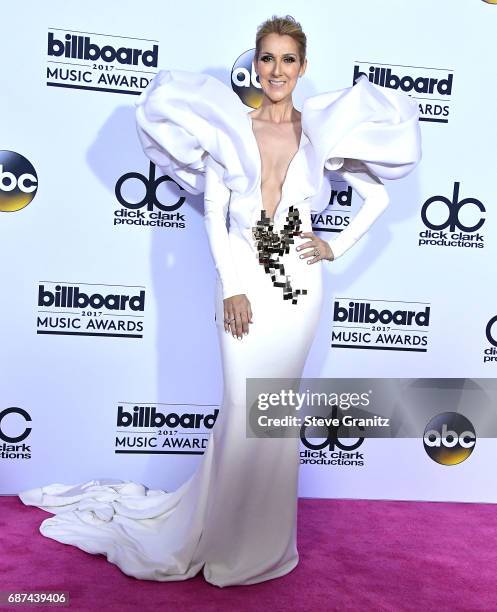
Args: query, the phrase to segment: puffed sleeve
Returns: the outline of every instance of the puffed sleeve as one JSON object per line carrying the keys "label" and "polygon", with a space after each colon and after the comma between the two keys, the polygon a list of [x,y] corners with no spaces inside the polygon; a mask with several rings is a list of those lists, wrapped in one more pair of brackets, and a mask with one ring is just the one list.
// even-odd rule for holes
{"label": "puffed sleeve", "polygon": [[[341,256],[363,236],[389,204],[389,196],[381,179],[399,179],[412,172],[421,159],[421,134],[419,124],[419,111],[417,102],[405,93],[371,83],[363,74],[354,86],[310,97],[305,101],[302,114],[302,127],[312,144],[313,162],[311,166],[318,193],[322,193],[322,181],[326,170],[337,171],[363,200],[361,208],[336,238],[329,240],[335,259]],[[327,199],[316,197],[311,201],[311,212],[319,213],[328,205]]]}
{"label": "puffed sleeve", "polygon": [[223,169],[223,180],[228,189],[243,193],[248,192],[256,181],[258,170],[250,147],[251,141],[247,116],[241,101],[234,91],[216,78],[206,74],[179,70],[160,70],[139,97],[136,103],[136,123],[139,139],[146,155],[164,172],[188,192],[197,195],[205,191],[205,172],[207,156],[212,157]]}
{"label": "puffed sleeve", "polygon": [[136,122],[139,139],[146,155],[166,174],[192,195],[204,194],[204,219],[211,251],[222,285],[224,298],[245,292],[242,279],[238,276],[235,259],[231,255],[230,237],[226,225],[231,191],[246,192],[256,184],[258,169],[254,161],[253,152],[248,148],[251,144],[247,115],[239,98],[231,89],[215,78],[205,74],[176,70],[161,70],[142,93],[136,104]]}

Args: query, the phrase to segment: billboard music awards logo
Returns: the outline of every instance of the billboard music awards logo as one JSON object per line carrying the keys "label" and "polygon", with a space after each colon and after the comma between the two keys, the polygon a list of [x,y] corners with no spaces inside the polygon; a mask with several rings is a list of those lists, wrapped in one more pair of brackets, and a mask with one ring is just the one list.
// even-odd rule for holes
{"label": "billboard music awards logo", "polygon": [[423,441],[425,451],[432,460],[442,465],[456,465],[464,461],[470,456],[474,449],[476,442],[476,435],[474,427],[470,421],[464,415],[454,412],[444,412],[432,418],[427,425],[424,432]]}
{"label": "billboard music awards logo", "polygon": [[483,352],[483,363],[497,363],[497,314],[489,319],[486,325],[485,330],[485,335],[489,345]]}
{"label": "billboard music awards logo", "polygon": [[25,409],[18,407],[8,407],[0,411],[0,459],[7,459],[11,460],[18,459],[31,459],[31,446],[25,442],[32,430],[31,425],[32,420],[30,415]]}
{"label": "billboard music awards logo", "polygon": [[[115,454],[164,454],[187,455],[202,455],[206,449],[211,431],[215,424],[219,412],[219,408],[206,412],[191,410],[191,405],[186,408],[180,404],[138,404],[122,402],[117,407],[116,423],[117,429],[115,440]],[[205,405],[207,410],[211,405]]]}
{"label": "billboard music awards logo", "polygon": [[46,281],[39,281],[37,293],[37,315],[36,326],[37,334],[134,338],[143,338],[144,324],[145,298],[146,292],[144,287],[133,286]]}
{"label": "billboard music awards logo", "polygon": [[168,228],[177,228],[184,229],[186,225],[185,213],[179,211],[186,200],[184,195],[185,191],[172,179],[168,175],[163,175],[156,178],[156,165],[149,161],[148,176],[138,172],[129,172],[122,175],[115,184],[115,196],[121,207],[114,211],[114,226],[125,225]]}
{"label": "billboard music awards logo", "polygon": [[[341,427],[330,425],[325,426],[327,427],[327,437],[314,438],[305,425],[301,426],[300,440],[305,449],[300,451],[300,465],[327,465],[345,467],[363,467],[365,464],[364,453],[357,450],[364,442],[364,437],[359,436],[355,439],[348,437],[340,438],[340,431]],[[334,419],[338,418],[338,407],[334,404],[330,414],[324,416],[329,419]],[[365,430],[363,426],[357,426],[358,433]]]}
{"label": "billboard music awards logo", "polygon": [[353,193],[352,187],[343,179],[339,178],[339,175],[331,171],[326,171],[325,175],[328,177],[330,189],[331,189],[327,207],[319,213],[312,213],[311,217],[312,231],[339,232],[350,224]]}
{"label": "billboard music awards logo", "polygon": [[420,116],[418,120],[430,122],[448,123],[451,110],[452,94],[454,71],[450,69],[438,68],[430,68],[411,66],[403,66],[392,64],[381,64],[374,62],[355,62],[352,82],[355,83],[358,78],[364,74],[370,82],[388,88],[397,89],[411,96],[415,99],[419,97],[418,104]]}
{"label": "billboard music awards logo", "polygon": [[30,161],[20,154],[14,151],[2,150],[0,153],[0,212],[15,212],[24,208],[30,204],[36,195],[38,187],[38,178],[35,170]]}
{"label": "billboard music awards logo", "polygon": [[50,86],[125,94],[140,95],[155,75],[158,65],[158,41],[116,35],[102,34],[55,28],[50,28],[48,32],[47,51],[46,84]]}
{"label": "billboard music awards logo", "polygon": [[485,234],[480,231],[486,220],[484,214],[486,210],[484,204],[475,197],[467,197],[461,198],[461,192],[460,182],[454,182],[451,198],[444,195],[436,195],[429,198],[425,201],[421,209],[421,219],[426,229],[419,232],[418,246],[452,247],[470,249],[482,249],[485,245]]}
{"label": "billboard music awards logo", "polygon": [[408,302],[397,300],[387,300],[338,297],[334,301],[332,340],[331,347],[336,348],[365,349],[417,352],[428,352],[428,337],[431,307],[427,303],[417,302]]}

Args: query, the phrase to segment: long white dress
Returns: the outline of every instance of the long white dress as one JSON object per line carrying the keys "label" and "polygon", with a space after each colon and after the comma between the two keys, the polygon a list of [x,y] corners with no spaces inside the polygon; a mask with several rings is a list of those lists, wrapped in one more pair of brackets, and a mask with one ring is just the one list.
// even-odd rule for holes
{"label": "long white dress", "polygon": [[[315,332],[322,303],[322,265],[330,265],[326,259],[310,265],[295,252],[296,246],[309,240],[298,236],[298,231],[311,232],[311,213],[320,212],[327,204],[325,170],[337,170],[365,201],[347,228],[329,242],[336,258],[341,256],[363,235],[390,201],[380,178],[397,179],[409,173],[420,160],[421,153],[417,103],[407,95],[372,84],[363,75],[354,86],[308,98],[303,105],[301,144],[289,167],[282,190],[282,196],[272,220],[263,212],[261,190],[261,159],[250,116],[234,92],[212,76],[190,72],[161,70],[137,101],[136,114],[139,138],[147,156],[187,191],[194,194],[205,192],[205,226],[218,275],[215,299],[216,319],[224,376],[224,394],[219,416],[197,471],[174,492],[155,490],[131,481],[99,479],[77,484],[51,484],[18,493],[23,504],[36,506],[53,514],[39,525],[43,535],[94,554],[103,553],[126,574],[141,579],[163,581],[188,579],[202,570],[206,581],[218,586],[253,584],[287,574],[297,565],[296,526],[299,439],[246,437],[246,378],[300,378]],[[223,298],[245,292],[251,303],[254,318],[248,335],[239,340],[224,331]],[[229,210],[229,230],[225,227]]]}

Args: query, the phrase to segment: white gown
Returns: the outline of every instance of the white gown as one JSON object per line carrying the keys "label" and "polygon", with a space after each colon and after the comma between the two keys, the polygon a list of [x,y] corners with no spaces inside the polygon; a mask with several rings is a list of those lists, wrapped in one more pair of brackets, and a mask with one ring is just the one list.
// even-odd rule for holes
{"label": "white gown", "polygon": [[[197,471],[174,492],[157,491],[131,481],[100,479],[78,484],[51,484],[19,493],[23,504],[37,506],[54,515],[41,522],[40,532],[45,536],[95,554],[103,553],[126,574],[141,579],[164,581],[189,579],[202,570],[206,581],[218,586],[253,584],[287,574],[297,565],[296,524],[299,440],[291,438],[246,438],[245,378],[300,378],[315,333],[322,302],[322,266],[331,263],[325,260],[309,265],[298,257],[294,247],[309,240],[295,235],[299,231],[311,231],[311,212],[320,212],[328,203],[324,170],[337,170],[365,201],[349,225],[330,242],[335,258],[342,255],[364,234],[388,203],[388,194],[379,178],[397,179],[409,173],[421,159],[417,103],[405,94],[373,85],[363,76],[351,87],[310,97],[303,103],[301,144],[289,167],[272,226],[262,210],[260,154],[249,114],[234,92],[215,78],[200,73],[161,70],[138,99],[136,113],[139,138],[147,156],[189,193],[205,193],[205,226],[218,275],[215,299],[216,320],[224,375],[224,392],[219,417]],[[224,331],[223,298],[245,292],[251,303],[254,318],[248,335],[239,340]]]}

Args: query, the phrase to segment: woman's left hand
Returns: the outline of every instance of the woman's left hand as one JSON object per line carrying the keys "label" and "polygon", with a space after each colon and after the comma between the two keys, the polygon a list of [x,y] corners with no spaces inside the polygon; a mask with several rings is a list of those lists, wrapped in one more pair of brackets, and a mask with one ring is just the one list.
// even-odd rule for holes
{"label": "woman's left hand", "polygon": [[306,242],[295,248],[299,251],[306,249],[308,250],[300,254],[300,258],[312,258],[307,261],[308,264],[312,264],[323,259],[333,261],[334,255],[329,244],[311,232],[300,232],[299,237],[309,238],[309,242]]}

